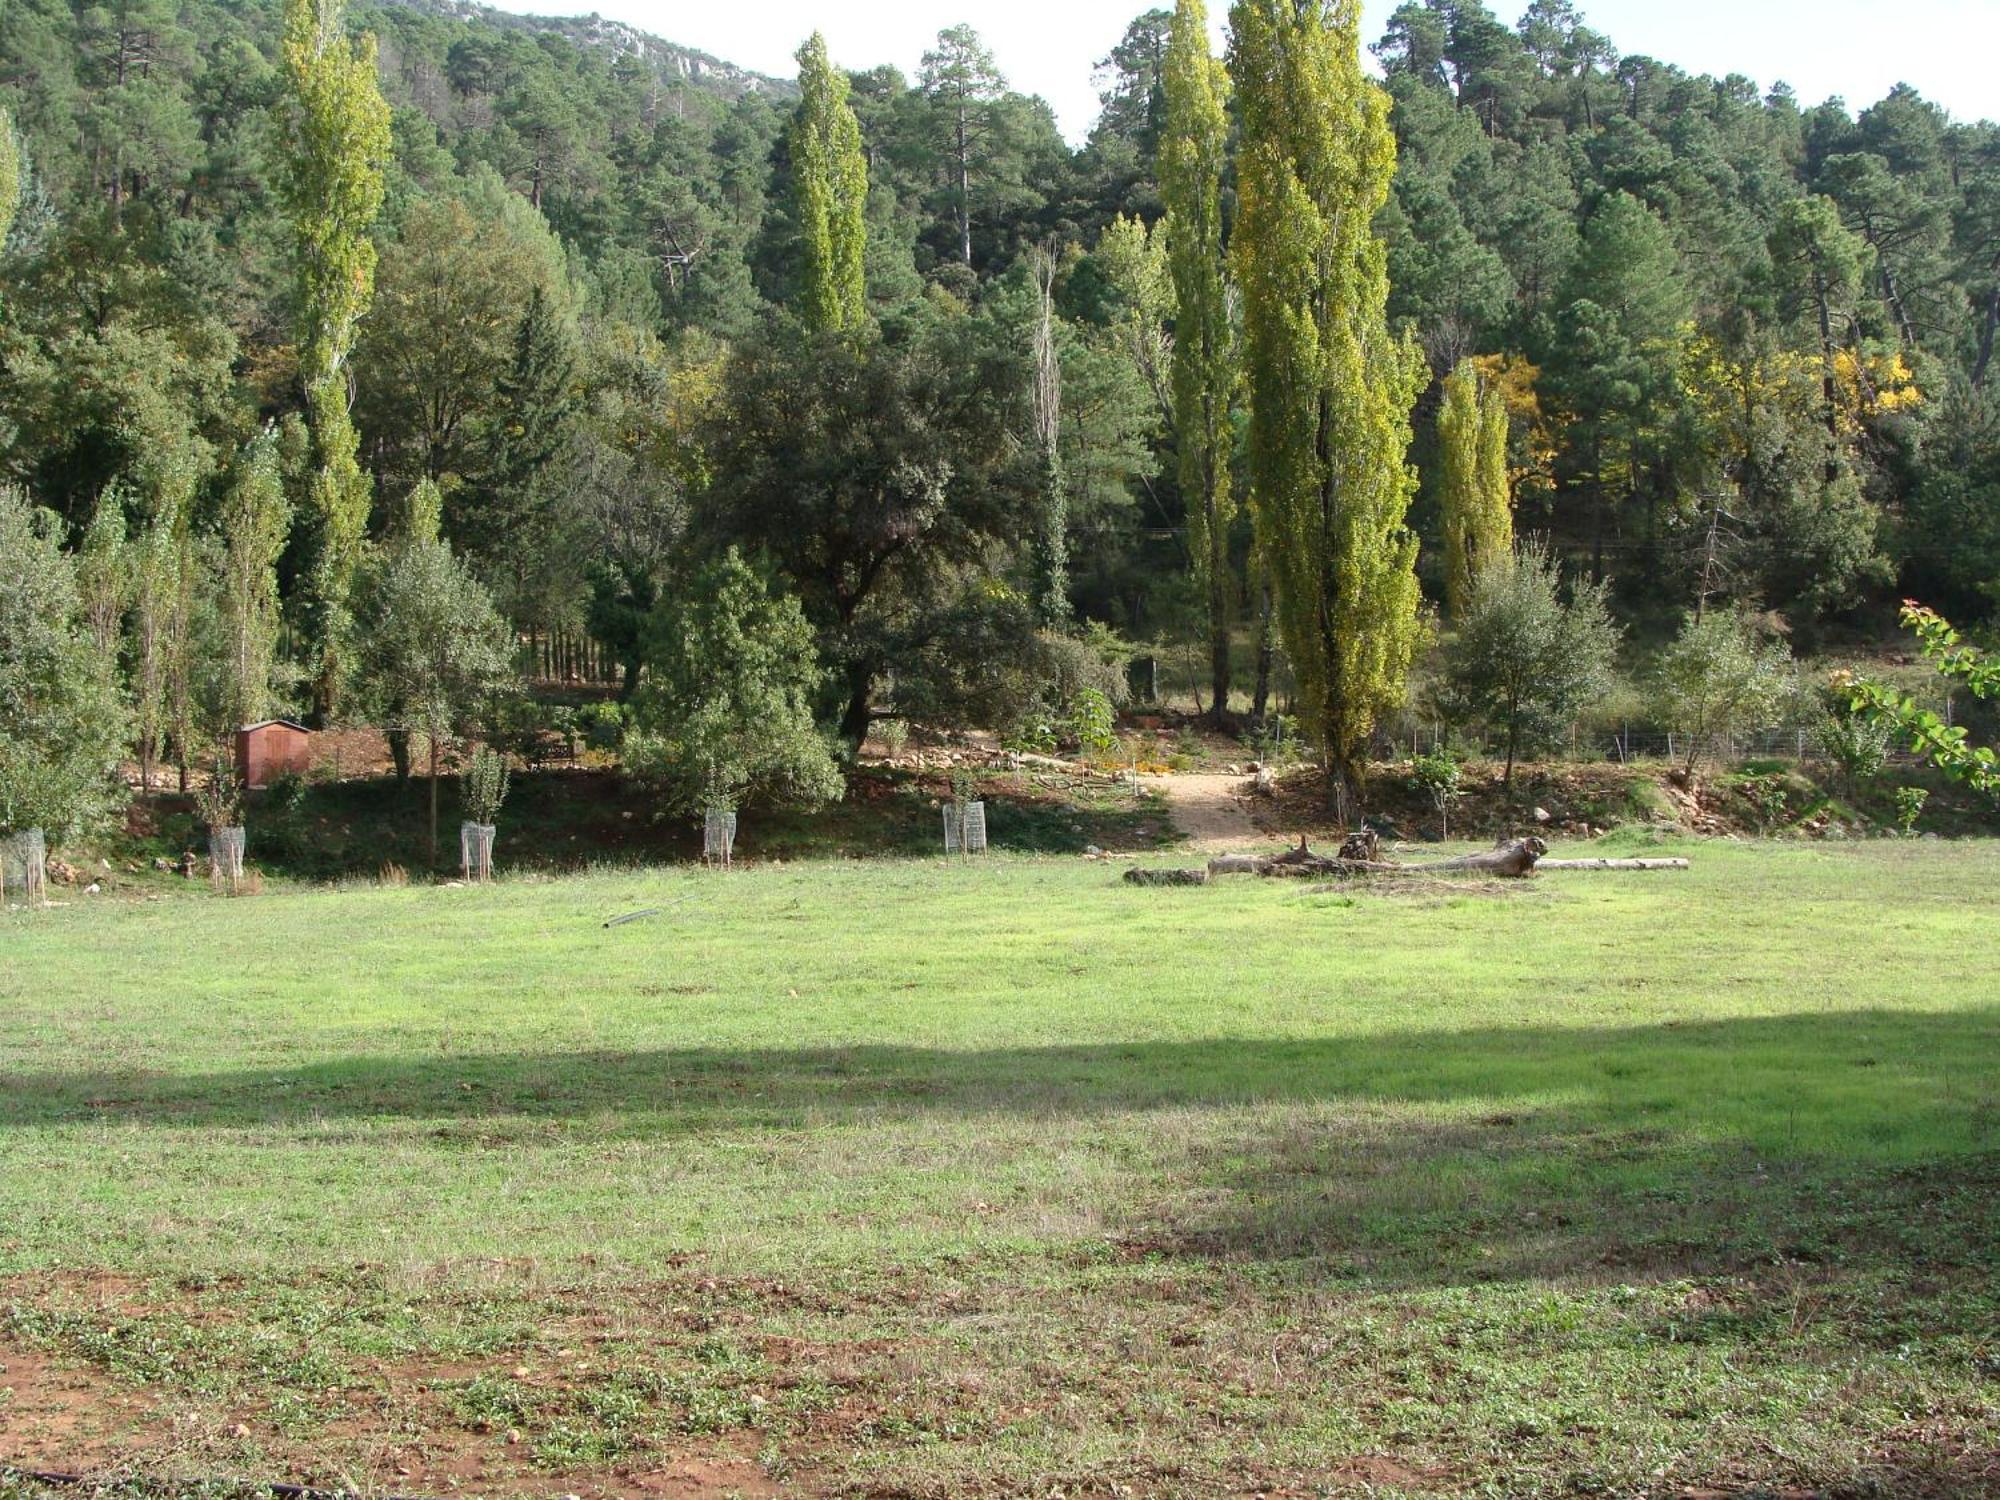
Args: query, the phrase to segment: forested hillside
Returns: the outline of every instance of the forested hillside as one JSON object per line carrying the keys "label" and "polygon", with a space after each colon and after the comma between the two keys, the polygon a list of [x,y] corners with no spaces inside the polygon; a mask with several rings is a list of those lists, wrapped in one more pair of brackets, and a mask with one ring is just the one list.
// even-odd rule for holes
{"label": "forested hillside", "polygon": [[[1045,104],[1011,92],[971,27],[942,31],[916,79],[886,67],[836,74],[804,49],[806,93],[600,21],[539,22],[441,3],[294,6],[295,54],[281,0],[13,0],[0,23],[0,101],[13,119],[18,200],[0,269],[0,474],[60,518],[80,597],[150,755],[201,744],[213,725],[280,707],[415,722],[378,669],[373,699],[346,622],[384,604],[381,553],[441,547],[438,574],[487,594],[515,636],[587,631],[642,697],[662,630],[684,640],[698,623],[662,614],[733,579],[799,628],[824,669],[809,714],[855,741],[875,717],[1012,725],[1044,709],[1125,639],[1210,638],[1224,689],[1232,640],[1260,666],[1239,707],[1286,675],[1284,516],[1259,501],[1284,483],[1281,428],[1253,420],[1257,359],[1278,356],[1238,278],[1281,263],[1239,193],[1257,80],[1174,67],[1172,12],[1139,15],[1105,66],[1104,114],[1081,149],[1065,145]],[[1481,472],[1517,536],[1546,536],[1563,577],[1598,581],[1633,643],[1659,640],[1698,602],[1761,611],[1800,647],[1879,622],[1902,593],[1970,618],[1991,613],[2000,581],[2000,412],[1992,361],[2000,304],[2000,128],[1952,119],[1906,88],[1856,110],[1622,54],[1565,0],[1537,0],[1515,25],[1472,0],[1406,3],[1373,49],[1385,74],[1394,173],[1373,224],[1386,253],[1386,324],[1361,338],[1356,378],[1371,389],[1409,348],[1416,573],[1432,606],[1473,585],[1460,494],[1481,429],[1500,445]],[[853,254],[861,306],[816,303],[826,255]],[[1404,418],[1385,408],[1370,431],[1393,472]],[[375,120],[347,57],[374,71],[387,112]],[[1362,730],[1401,687],[1390,660],[1364,714]],[[1206,227],[1205,251],[1161,226],[1176,192],[1175,223]],[[1376,282],[1363,245],[1352,289],[1364,311]],[[1385,490],[1380,513],[1393,541],[1404,500]]]}

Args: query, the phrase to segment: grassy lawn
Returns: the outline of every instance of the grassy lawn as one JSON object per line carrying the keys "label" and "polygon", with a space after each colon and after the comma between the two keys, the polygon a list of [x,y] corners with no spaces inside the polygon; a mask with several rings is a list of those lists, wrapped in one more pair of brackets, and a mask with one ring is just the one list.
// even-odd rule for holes
{"label": "grassy lawn", "polygon": [[0,1454],[28,1468],[289,1479],[412,1494],[1666,1494],[1767,1485],[1855,1495],[2000,1494],[2000,1010],[1995,991],[2000,845],[1873,842],[1846,846],[1699,844],[1685,876],[1550,875],[1528,885],[1315,893],[1275,881],[1139,891],[1106,864],[1008,857],[960,868],[917,859],[518,880],[490,888],[309,891],[0,914]]}

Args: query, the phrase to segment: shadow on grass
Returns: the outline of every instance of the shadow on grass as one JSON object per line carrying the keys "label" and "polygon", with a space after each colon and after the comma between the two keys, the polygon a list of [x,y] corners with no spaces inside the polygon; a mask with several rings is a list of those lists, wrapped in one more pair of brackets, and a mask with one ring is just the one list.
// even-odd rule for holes
{"label": "shadow on grass", "polygon": [[[30,1073],[0,1080],[0,1131],[95,1123],[190,1129],[301,1130],[301,1142],[338,1149],[400,1122],[425,1122],[425,1146],[442,1154],[563,1144],[573,1121],[595,1142],[634,1140],[699,1151],[706,1138],[756,1131],[830,1133],[937,1121],[948,1149],[972,1159],[994,1150],[1115,1149],[1132,1193],[1105,1215],[1137,1251],[1343,1264],[1357,1274],[1429,1282],[1599,1267],[1681,1271],[1834,1255],[1862,1222],[1884,1253],[1952,1263],[1994,1241],[2000,1163],[2000,1007],[1948,1013],[1881,1010],[1618,1027],[1523,1027],[1290,1040],[1231,1039],[955,1051],[895,1046],[351,1057],[276,1071]],[[1946,1226],[1901,1248],[1881,1222],[1889,1207],[1902,1222]],[[896,1170],[856,1137],[853,1171]],[[948,1136],[946,1121],[974,1124],[971,1136]]]}

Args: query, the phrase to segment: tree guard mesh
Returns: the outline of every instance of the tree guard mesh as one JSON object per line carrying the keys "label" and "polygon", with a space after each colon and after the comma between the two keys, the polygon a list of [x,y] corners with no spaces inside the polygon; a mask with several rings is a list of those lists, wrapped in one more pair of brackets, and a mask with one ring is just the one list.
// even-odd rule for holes
{"label": "tree guard mesh", "polygon": [[464,821],[461,825],[461,850],[462,872],[466,880],[481,883],[489,882],[492,877],[492,854],[496,833],[496,825]]}
{"label": "tree guard mesh", "polygon": [[23,830],[0,841],[0,900],[9,892],[19,890],[22,903],[32,907],[44,904],[46,897],[46,847],[43,829]]}
{"label": "tree guard mesh", "polygon": [[719,808],[711,808],[706,813],[704,829],[704,861],[718,864],[725,868],[730,867],[733,855],[733,845],[737,828],[737,816],[735,812]]}
{"label": "tree guard mesh", "polygon": [[948,855],[956,853],[968,854],[986,851],[987,845],[984,801],[950,802],[944,809],[944,828],[945,850]]}
{"label": "tree guard mesh", "polygon": [[241,826],[220,826],[209,829],[209,851],[213,876],[219,882],[226,881],[233,886],[242,880],[246,843],[245,829]]}

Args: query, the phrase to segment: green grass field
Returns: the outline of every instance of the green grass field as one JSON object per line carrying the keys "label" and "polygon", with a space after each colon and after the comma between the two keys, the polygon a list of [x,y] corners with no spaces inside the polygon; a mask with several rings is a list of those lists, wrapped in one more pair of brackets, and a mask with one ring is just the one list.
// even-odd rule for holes
{"label": "green grass field", "polygon": [[506,882],[488,889],[354,889],[0,913],[0,1456],[24,1468],[304,1481],[407,1494],[1665,1494],[1768,1486],[1855,1496],[2000,1494],[2000,1012],[1995,986],[2000,845],[1875,842],[1846,846],[1701,844],[1686,875],[1553,874],[1528,884],[1321,892],[1255,879],[1199,890],[1135,890],[1111,866],[1072,860],[855,861]]}

